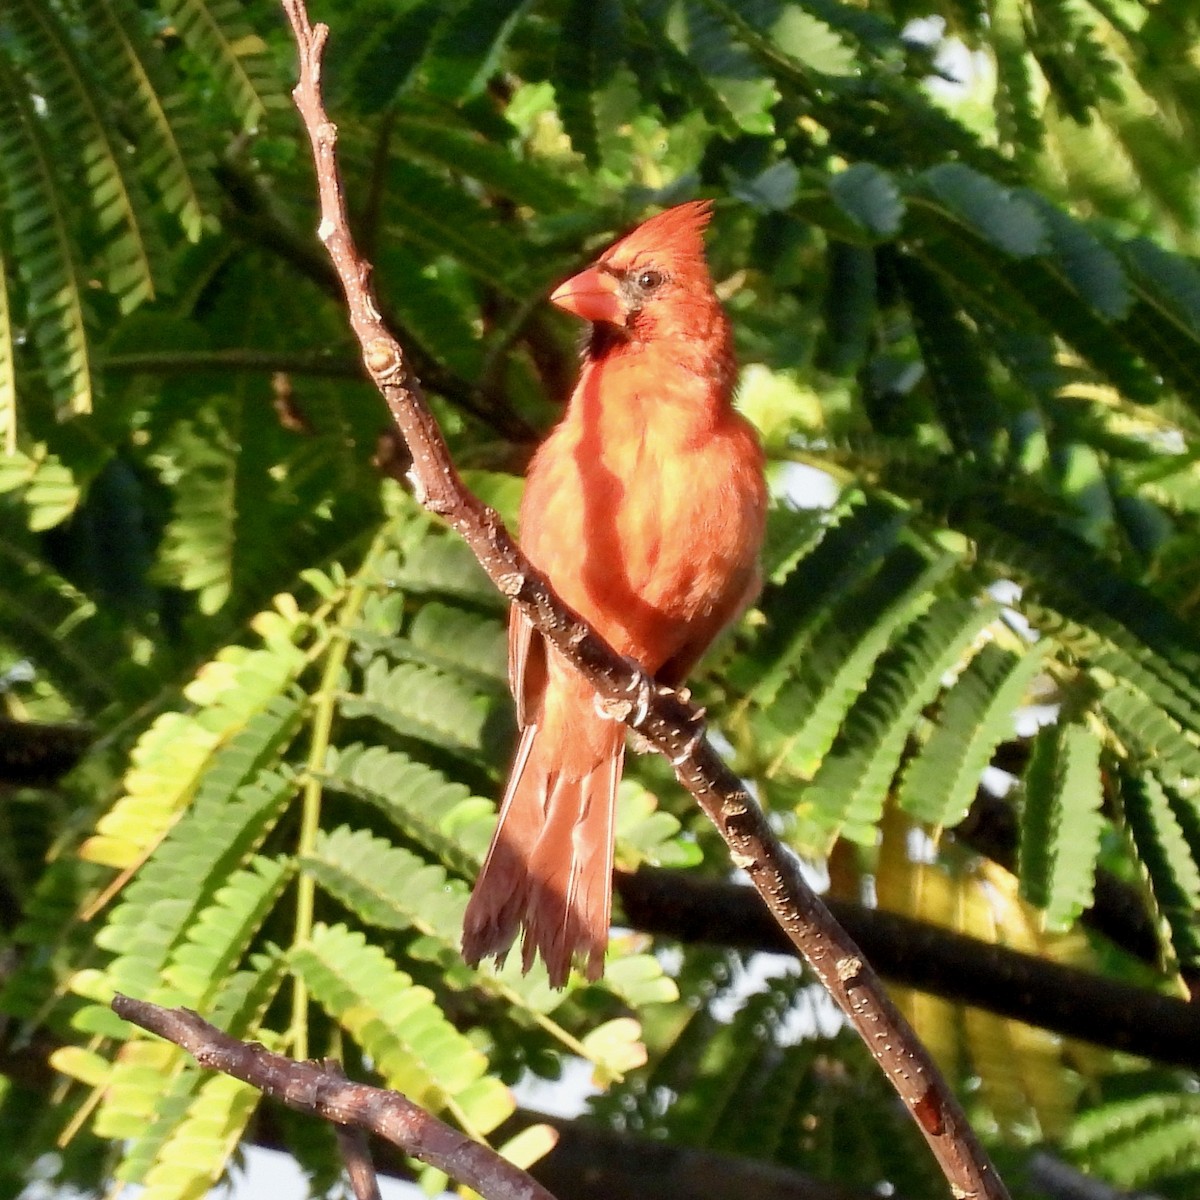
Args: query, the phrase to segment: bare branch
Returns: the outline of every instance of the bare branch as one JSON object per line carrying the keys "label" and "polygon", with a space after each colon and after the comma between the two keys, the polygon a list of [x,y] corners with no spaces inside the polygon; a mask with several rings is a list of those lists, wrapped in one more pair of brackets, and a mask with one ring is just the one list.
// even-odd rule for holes
{"label": "bare branch", "polygon": [[156,352],[140,352],[112,355],[103,361],[106,370],[123,374],[143,373],[160,375],[189,374],[206,371],[271,373],[282,372],[303,376],[360,379],[367,378],[358,357],[336,356],[326,352],[297,354],[247,347],[197,351],[183,350]]}
{"label": "bare branch", "polygon": [[[334,1124],[335,1136],[356,1200],[381,1200],[378,1180],[365,1134],[361,1128],[338,1124]],[[323,1060],[324,1069],[331,1075],[341,1079],[345,1078],[341,1065],[336,1059],[327,1058]]]}
{"label": "bare branch", "polygon": [[356,1200],[381,1200],[381,1193],[365,1135],[362,1130],[338,1124],[334,1126],[336,1139]]}
{"label": "bare branch", "polygon": [[[219,1071],[246,1082],[294,1109],[327,1119],[338,1125],[377,1134],[406,1153],[475,1189],[486,1200],[555,1200],[549,1191],[486,1145],[449,1126],[398,1093],[348,1081],[341,1072],[324,1065],[297,1062],[271,1052],[259,1044],[242,1042],[220,1031],[189,1009],[171,1009],[117,994],[111,1006],[118,1015],[190,1052],[200,1066]],[[355,1149],[355,1168],[361,1171],[363,1159]],[[356,1195],[363,1200],[370,1194],[357,1190]],[[367,1155],[366,1167],[374,1177]]]}
{"label": "bare branch", "polygon": [[[282,0],[299,46],[300,79],[292,94],[311,140],[320,196],[320,233],[345,291],[349,317],[368,369],[412,455],[411,481],[419,500],[463,536],[498,589],[525,612],[538,630],[588,679],[612,715],[628,722],[673,764],[677,776],[718,828],[736,865],[745,869],[791,941],[803,954],[887,1074],[933,1150],[957,1200],[980,1197],[1001,1200],[1008,1194],[952,1092],[859,950],[800,874],[797,862],[774,835],[753,798],[704,737],[700,714],[676,695],[657,688],[645,673],[632,668],[561,602],[520,551],[495,514],[465,489],[403,352],[383,323],[370,286],[371,268],[354,247],[336,161],[337,130],[324,110],[320,88],[322,53],[329,29],[310,24],[303,0]],[[640,713],[638,700],[651,698]]]}

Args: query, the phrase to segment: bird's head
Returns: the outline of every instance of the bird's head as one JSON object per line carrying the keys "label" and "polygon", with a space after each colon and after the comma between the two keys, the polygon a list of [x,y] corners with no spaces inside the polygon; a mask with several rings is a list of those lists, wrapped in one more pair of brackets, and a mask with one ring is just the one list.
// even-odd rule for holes
{"label": "bird's head", "polygon": [[643,342],[666,336],[695,335],[715,314],[719,322],[724,322],[704,257],[703,232],[710,218],[710,201],[700,200],[679,205],[656,215],[613,244],[593,264],[561,284],[549,298],[557,306],[593,323],[602,343],[614,337],[625,342]]}

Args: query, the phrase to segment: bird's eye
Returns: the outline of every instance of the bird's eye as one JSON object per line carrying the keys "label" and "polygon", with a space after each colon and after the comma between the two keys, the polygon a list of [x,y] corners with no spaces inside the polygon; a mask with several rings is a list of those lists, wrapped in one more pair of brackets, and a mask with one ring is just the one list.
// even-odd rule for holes
{"label": "bird's eye", "polygon": [[664,282],[664,276],[660,271],[653,269],[646,269],[639,273],[636,279],[636,285],[641,292],[648,293],[657,289]]}

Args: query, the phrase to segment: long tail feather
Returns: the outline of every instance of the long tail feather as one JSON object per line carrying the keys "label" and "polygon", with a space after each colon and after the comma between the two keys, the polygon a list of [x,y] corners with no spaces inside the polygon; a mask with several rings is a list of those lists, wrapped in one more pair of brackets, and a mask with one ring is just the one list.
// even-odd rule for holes
{"label": "long tail feather", "polygon": [[495,835],[465,914],[463,942],[464,958],[473,965],[491,954],[501,962],[524,927],[523,960],[527,970],[537,953],[545,960],[552,986],[564,986],[573,961],[580,960],[591,980],[601,976],[610,920],[613,837],[616,792],[621,773],[624,749],[624,728],[595,714],[588,696],[585,709],[576,708],[565,721],[561,709],[548,708],[546,724],[525,728],[503,803]]}

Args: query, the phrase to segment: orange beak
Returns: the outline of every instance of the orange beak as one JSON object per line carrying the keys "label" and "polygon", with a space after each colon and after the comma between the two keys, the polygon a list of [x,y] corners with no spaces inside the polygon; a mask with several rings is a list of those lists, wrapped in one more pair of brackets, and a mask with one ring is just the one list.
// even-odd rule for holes
{"label": "orange beak", "polygon": [[618,326],[625,324],[625,312],[618,290],[618,281],[615,276],[592,266],[575,275],[559,286],[550,296],[551,303],[589,322],[602,322]]}

